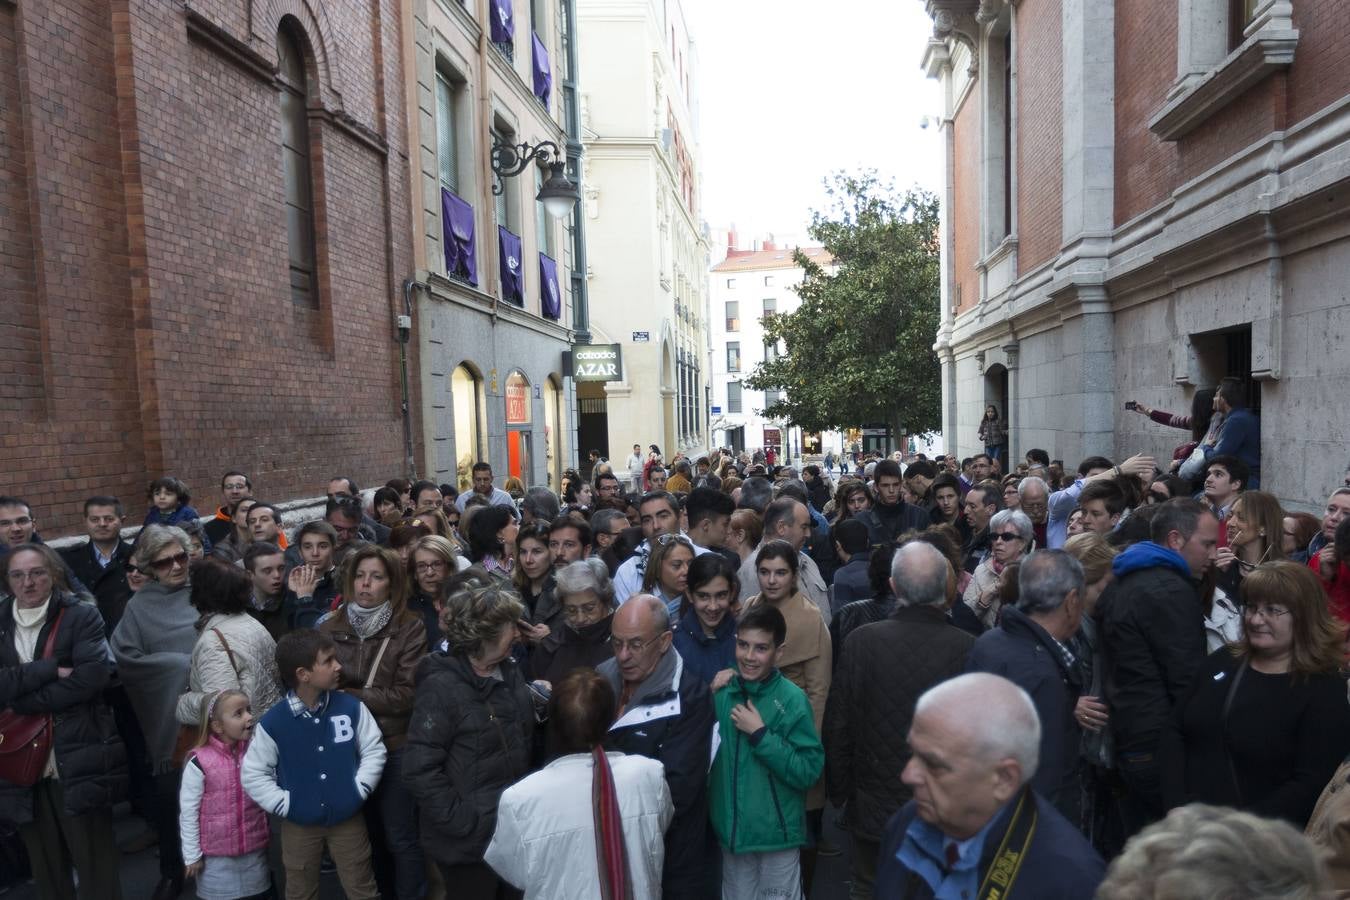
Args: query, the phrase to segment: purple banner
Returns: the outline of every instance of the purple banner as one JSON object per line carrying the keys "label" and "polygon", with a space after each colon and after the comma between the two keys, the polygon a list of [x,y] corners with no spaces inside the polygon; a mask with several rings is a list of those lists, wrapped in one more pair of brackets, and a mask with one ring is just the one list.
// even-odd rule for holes
{"label": "purple banner", "polygon": [[499,226],[499,236],[501,269],[502,299],[520,305],[524,303],[521,239],[503,227]]}
{"label": "purple banner", "polygon": [[443,241],[447,272],[465,279],[469,284],[477,286],[474,214],[472,206],[448,189],[442,187]]}
{"label": "purple banner", "polygon": [[502,44],[513,44],[514,38],[514,18],[512,6],[512,0],[490,0],[489,9],[491,42]]}
{"label": "purple banner", "polygon": [[533,88],[535,96],[547,107],[551,96],[552,79],[547,50],[537,34],[532,32],[532,39],[533,51],[532,56]]}
{"label": "purple banner", "polygon": [[556,261],[540,252],[541,298],[542,316],[556,320],[561,318],[561,293],[558,281]]}

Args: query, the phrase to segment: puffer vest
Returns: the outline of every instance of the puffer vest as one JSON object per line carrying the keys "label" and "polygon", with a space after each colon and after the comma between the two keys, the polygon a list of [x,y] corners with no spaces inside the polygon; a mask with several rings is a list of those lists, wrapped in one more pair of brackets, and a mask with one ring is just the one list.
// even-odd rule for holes
{"label": "puffer vest", "polygon": [[213,734],[207,744],[195,750],[192,754],[204,773],[204,789],[199,812],[200,845],[204,856],[240,856],[268,846],[270,834],[266,814],[245,792],[242,786],[240,769],[249,742],[240,740],[231,749]]}

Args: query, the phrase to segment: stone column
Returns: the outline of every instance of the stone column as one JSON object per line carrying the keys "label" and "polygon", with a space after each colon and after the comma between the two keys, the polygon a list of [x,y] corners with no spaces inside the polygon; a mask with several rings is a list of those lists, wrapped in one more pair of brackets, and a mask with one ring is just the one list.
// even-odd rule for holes
{"label": "stone column", "polygon": [[1062,207],[1062,239],[1067,248],[1081,241],[1088,245],[1076,248],[1077,252],[1104,257],[1114,223],[1114,0],[1065,0],[1062,7],[1062,84],[1063,88]]}

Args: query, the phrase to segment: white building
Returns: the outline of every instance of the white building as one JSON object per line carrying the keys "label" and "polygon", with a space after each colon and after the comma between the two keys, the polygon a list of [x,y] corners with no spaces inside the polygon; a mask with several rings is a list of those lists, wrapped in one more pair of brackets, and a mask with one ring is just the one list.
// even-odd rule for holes
{"label": "white building", "polygon": [[[710,312],[713,444],[740,451],[773,448],[781,460],[842,449],[839,433],[805,433],[785,422],[765,418],[763,412],[776,398],[769,392],[752,390],[743,383],[761,362],[783,348],[766,344],[762,322],[764,314],[793,312],[801,301],[794,289],[803,280],[804,272],[794,261],[794,249],[766,241],[751,250],[737,250],[735,231],[729,234],[726,258],[711,269]],[[823,247],[803,248],[809,259],[826,266],[833,260]]]}
{"label": "white building", "polygon": [[668,458],[677,450],[701,449],[707,445],[707,290],[708,244],[700,217],[696,55],[679,0],[577,0],[579,68],[582,87],[581,110],[585,149],[583,177],[587,240],[590,323],[594,344],[616,344],[622,358],[622,380],[578,384],[578,442],[583,449],[598,449],[612,460],[625,459],[634,443],[659,445]]}

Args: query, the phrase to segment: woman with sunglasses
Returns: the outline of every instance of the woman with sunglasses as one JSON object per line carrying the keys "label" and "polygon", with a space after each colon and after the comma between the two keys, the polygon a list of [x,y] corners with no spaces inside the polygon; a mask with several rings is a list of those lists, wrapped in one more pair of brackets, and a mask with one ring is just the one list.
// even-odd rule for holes
{"label": "woman with sunglasses", "polygon": [[643,574],[642,591],[659,597],[666,605],[672,622],[677,622],[684,612],[685,596],[689,568],[696,554],[693,543],[682,535],[665,534],[650,539],[655,545],[649,557]]}
{"label": "woman with sunglasses", "polygon": [[1324,785],[1350,750],[1350,710],[1343,681],[1338,677],[1345,629],[1331,617],[1315,575],[1306,567],[1287,561],[1259,564],[1244,577],[1240,591],[1243,608],[1242,637],[1237,643],[1213,652],[1192,678],[1190,689],[1183,693],[1159,747],[1163,796],[1169,808],[1195,802],[1231,807],[1305,826]]}
{"label": "woman with sunglasses", "polygon": [[118,672],[142,728],[155,782],[155,816],[159,838],[159,865],[161,877],[153,896],[176,896],[185,875],[178,830],[178,784],[180,771],[173,758],[179,730],[176,715],[178,700],[188,682],[192,653],[200,635],[196,627],[199,615],[191,602],[189,580],[190,540],[180,527],[149,525],[140,533],[132,563],[150,580],[132,596],[110,642]]}
{"label": "woman with sunglasses", "polygon": [[989,528],[991,550],[988,557],[978,565],[963,595],[963,599],[985,630],[996,625],[1001,604],[999,594],[1000,576],[1007,565],[1025,555],[1033,545],[1034,528],[1030,519],[1019,510],[1002,510],[991,516]]}

